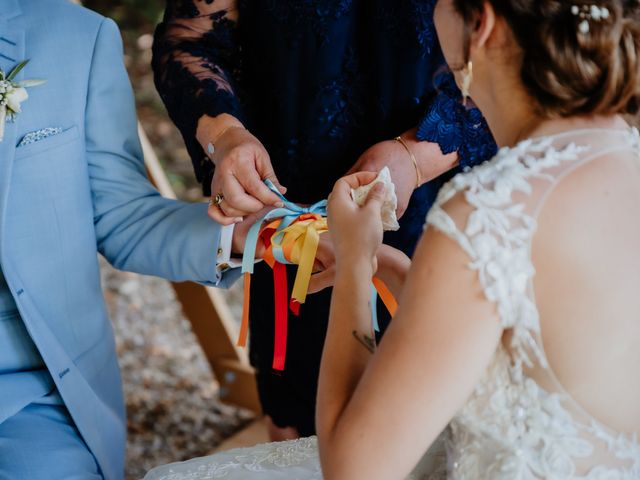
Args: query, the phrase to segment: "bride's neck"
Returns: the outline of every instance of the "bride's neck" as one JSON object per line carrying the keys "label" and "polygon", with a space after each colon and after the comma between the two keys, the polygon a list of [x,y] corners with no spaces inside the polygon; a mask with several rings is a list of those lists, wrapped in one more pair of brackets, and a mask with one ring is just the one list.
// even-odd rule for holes
{"label": "bride's neck", "polygon": [[512,85],[502,85],[493,82],[490,88],[481,90],[485,93],[479,96],[477,103],[484,116],[499,147],[513,146],[523,139],[530,137],[535,130],[544,122],[543,118],[537,115],[533,107],[534,103],[530,97],[519,87]]}
{"label": "bride's neck", "polygon": [[[624,129],[629,125],[619,116],[587,116],[549,119],[541,116],[536,112],[534,100],[522,89],[516,88],[502,88],[491,89],[486,97],[477,103],[483,113],[499,147],[513,146],[524,139],[556,134],[574,130],[595,128],[610,129]],[[502,93],[496,93],[510,91],[509,95]]]}

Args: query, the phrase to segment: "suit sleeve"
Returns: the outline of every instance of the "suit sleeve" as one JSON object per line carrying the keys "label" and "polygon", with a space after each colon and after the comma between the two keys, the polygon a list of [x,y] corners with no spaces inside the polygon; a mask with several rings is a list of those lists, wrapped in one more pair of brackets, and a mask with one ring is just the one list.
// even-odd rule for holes
{"label": "suit sleeve", "polygon": [[123,63],[122,42],[118,29],[113,21],[104,19],[96,40],[89,82],[86,112],[86,146],[94,210],[94,220],[98,249],[115,268],[163,277],[173,281],[195,281],[208,285],[225,286],[239,276],[235,270],[222,275],[216,268],[216,254],[220,240],[220,226],[207,217],[207,204],[190,204],[163,198],[153,187],[146,176],[142,151],[137,133],[137,120],[132,89]]}

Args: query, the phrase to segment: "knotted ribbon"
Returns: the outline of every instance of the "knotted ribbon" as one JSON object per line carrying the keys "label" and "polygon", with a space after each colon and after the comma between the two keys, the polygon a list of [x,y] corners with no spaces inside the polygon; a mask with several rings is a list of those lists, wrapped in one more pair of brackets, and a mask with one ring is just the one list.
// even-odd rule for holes
{"label": "knotted ribbon", "polygon": [[[289,308],[298,317],[301,304],[305,303],[321,234],[328,231],[327,218],[327,201],[323,200],[308,207],[304,207],[288,201],[269,179],[264,182],[281,200],[284,207],[273,209],[252,226],[248,232],[242,264],[242,272],[244,276],[244,300],[242,321],[237,346],[246,347],[249,327],[250,281],[254,270],[255,255],[259,241],[266,247],[262,258],[272,269],[274,277],[275,312],[275,327],[273,369],[277,371],[283,371],[286,357],[288,314]],[[374,327],[378,330],[375,308],[375,293],[379,294],[387,308],[393,316],[397,307],[395,300],[383,282],[374,277],[373,282],[374,303],[372,308]],[[290,301],[289,302],[286,268],[288,264],[298,265],[296,276]]]}

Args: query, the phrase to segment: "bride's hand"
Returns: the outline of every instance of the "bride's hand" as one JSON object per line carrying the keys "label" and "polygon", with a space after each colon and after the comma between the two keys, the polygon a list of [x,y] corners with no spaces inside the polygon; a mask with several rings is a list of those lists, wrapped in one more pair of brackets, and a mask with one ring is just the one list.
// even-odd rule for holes
{"label": "bride's hand", "polygon": [[364,262],[368,262],[372,270],[372,275],[376,272],[377,268],[376,254],[383,240],[383,230],[381,213],[385,192],[385,186],[379,183],[371,190],[365,204],[361,207],[354,202],[351,196],[351,190],[370,183],[376,179],[377,174],[370,172],[360,172],[340,179],[336,184],[328,202],[328,219],[336,260],[336,268],[352,268],[360,265]]}

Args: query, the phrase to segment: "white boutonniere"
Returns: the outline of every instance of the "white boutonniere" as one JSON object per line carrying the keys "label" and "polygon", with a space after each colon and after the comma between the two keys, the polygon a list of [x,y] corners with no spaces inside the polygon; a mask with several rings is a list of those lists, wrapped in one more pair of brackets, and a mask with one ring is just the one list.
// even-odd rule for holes
{"label": "white boutonniere", "polygon": [[4,139],[5,123],[13,121],[16,115],[21,113],[21,104],[28,99],[27,88],[35,87],[46,82],[43,80],[25,80],[18,82],[13,81],[19,72],[30,62],[26,60],[14,67],[8,75],[0,68],[0,143]]}

